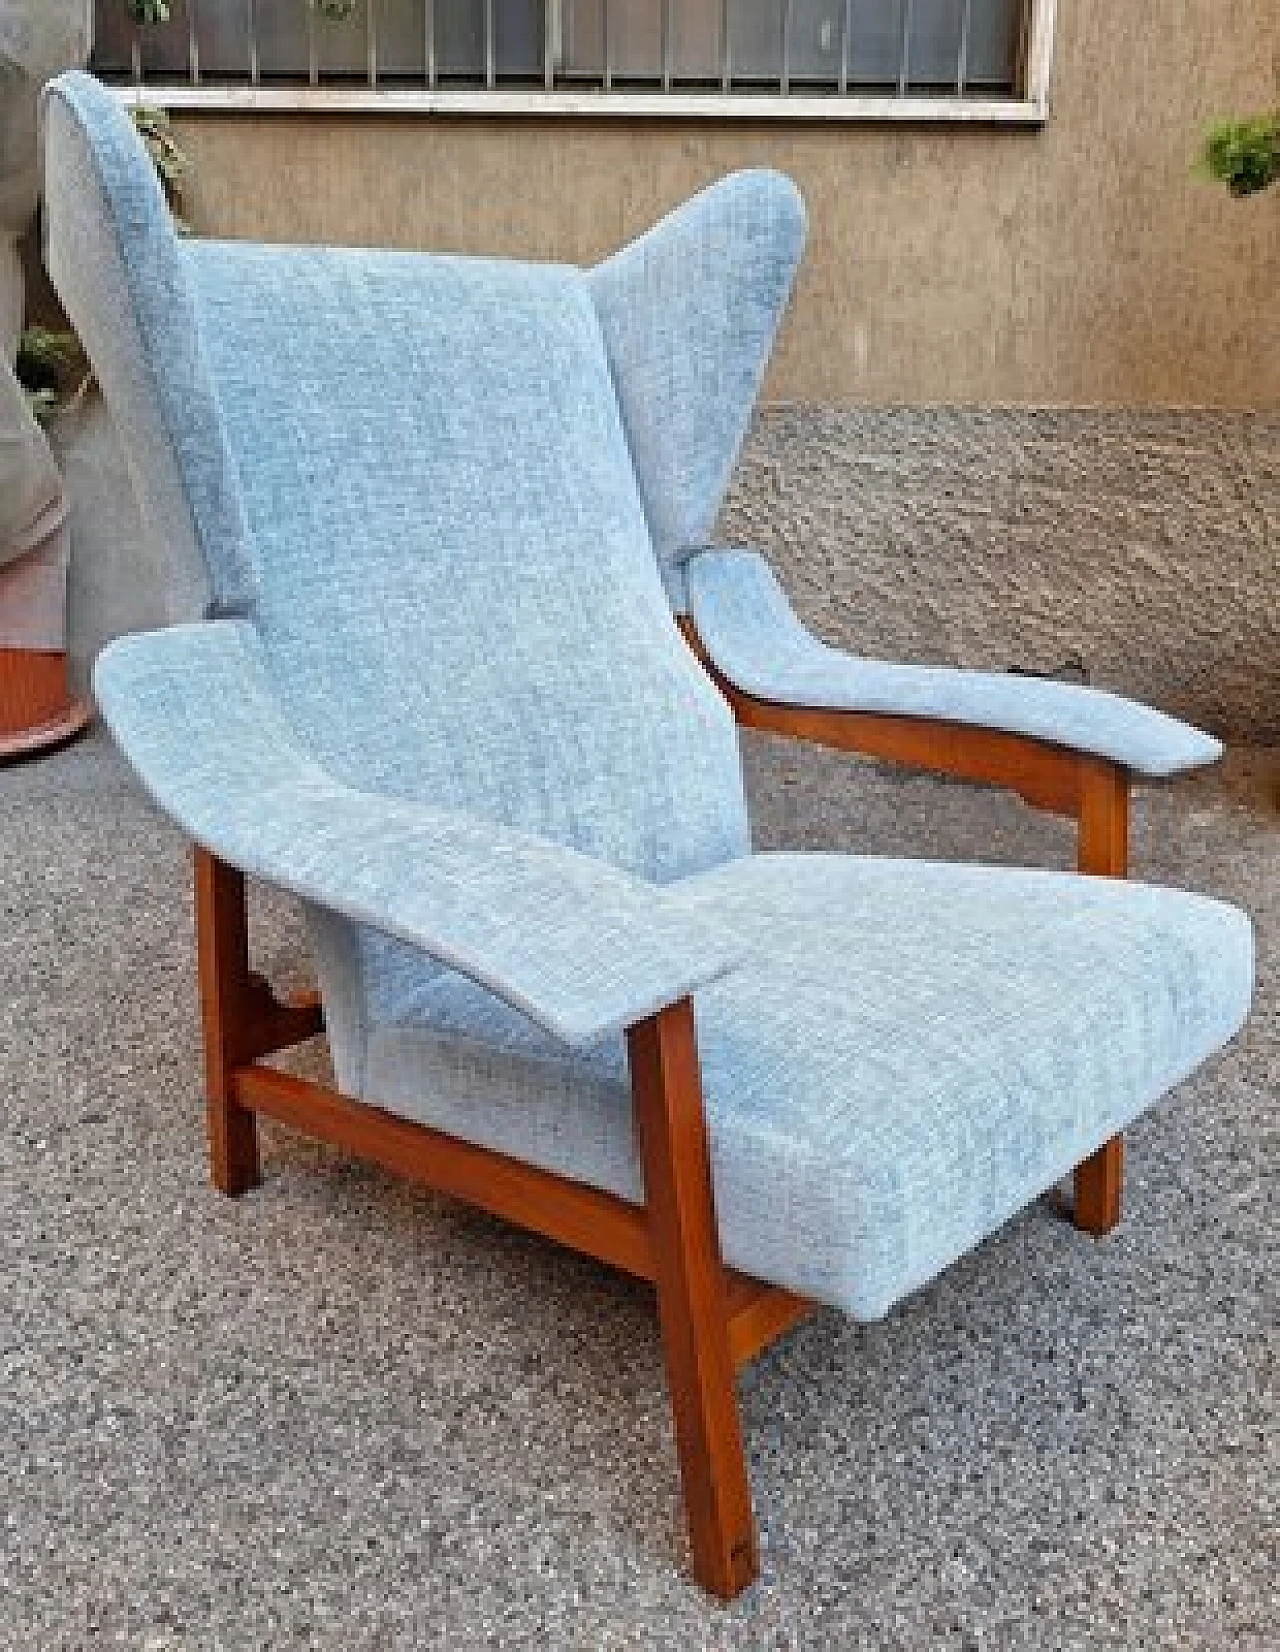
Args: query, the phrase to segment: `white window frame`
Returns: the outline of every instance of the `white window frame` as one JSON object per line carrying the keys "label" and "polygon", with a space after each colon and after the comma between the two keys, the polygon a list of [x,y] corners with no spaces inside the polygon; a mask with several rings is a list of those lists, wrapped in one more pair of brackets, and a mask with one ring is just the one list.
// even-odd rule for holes
{"label": "white window frame", "polygon": [[[701,91],[509,86],[499,82],[485,86],[277,85],[140,80],[115,88],[125,106],[159,104],[171,111],[217,111],[235,113],[393,114],[472,117],[577,117],[644,120],[944,124],[1037,127],[1048,119],[1057,0],[1028,0],[1025,82],[1021,97],[990,97],[947,94],[794,93],[788,90],[709,92]],[[548,7],[549,30],[558,27],[558,6]]]}

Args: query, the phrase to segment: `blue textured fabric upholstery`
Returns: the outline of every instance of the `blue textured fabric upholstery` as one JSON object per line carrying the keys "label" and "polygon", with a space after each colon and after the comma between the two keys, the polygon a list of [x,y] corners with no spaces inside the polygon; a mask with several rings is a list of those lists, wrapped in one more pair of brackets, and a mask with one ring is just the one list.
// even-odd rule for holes
{"label": "blue textured fabric upholstery", "polygon": [[139,139],[128,117],[89,75],[63,75],[45,91],[46,260],[50,274],[75,323],[111,407],[150,540],[169,560],[156,582],[169,596],[170,618],[181,620],[248,611],[256,592],[256,567],[215,389],[206,367],[194,305],[168,209],[152,165],[140,164]]}
{"label": "blue textured fabric upholstery", "polygon": [[[1076,875],[813,854],[750,856],[687,881],[681,890],[745,965],[695,995],[722,1249],[731,1264],[871,1320],[943,1269],[1128,1123],[1234,1033],[1249,1006],[1252,965],[1251,925],[1240,911],[1200,896]],[[615,1038],[572,1058],[488,996],[450,976],[376,1000],[368,1066],[369,1093],[400,1112],[630,1198],[640,1194],[623,1051]]]}
{"label": "blue textured fabric upholstery", "polygon": [[196,841],[224,859],[349,919],[371,923],[497,991],[564,1045],[583,1044],[656,1011],[721,973],[734,961],[711,936],[706,916],[677,892],[638,880],[597,858],[454,810],[345,785],[301,747],[282,713],[256,628],[230,620],[124,638],[102,653],[94,676],[101,711],[157,802]]}
{"label": "blue textured fabric upholstery", "polygon": [[[586,850],[644,877],[666,881],[747,851],[749,834],[734,719],[679,638],[663,595],[591,298],[581,273],[570,268],[381,252],[200,243],[184,250],[262,570],[255,617],[286,714],[311,752],[339,778],[368,789],[453,806]],[[369,384],[385,386],[370,417]]]}
{"label": "blue textured fabric upholstery", "polygon": [[55,276],[96,361],[136,471],[204,560],[208,590],[239,616],[114,643],[94,677],[106,719],[154,797],[199,843],[306,902],[337,1075],[344,1090],[625,1195],[639,1195],[620,1028],[694,990],[725,1251],[736,1265],[872,1318],[946,1265],[1149,1104],[1232,1034],[1248,1004],[1252,943],[1244,916],[1194,896],[1062,876],[828,857],[752,857],[732,718],[678,635],[659,568],[710,526],[798,253],[802,217],[790,187],[765,174],[729,181],[598,272],[421,255],[176,243],[157,209],[148,160],[92,80],[68,76],[49,95],[58,175],[48,191]]}
{"label": "blue textured fabric upholstery", "polygon": [[681,558],[711,534],[757,395],[802,252],[806,228],[803,202],[793,183],[775,171],[742,171],[696,196],[589,274],[590,288],[598,310],[652,538],[674,607],[685,609]]}
{"label": "blue textured fabric upholstery", "polygon": [[1220,742],[1212,736],[1143,704],[1089,687],[1012,674],[912,665],[853,656],[823,643],[802,626],[766,560],[755,551],[707,549],[686,565],[690,612],[710,658],[728,681],[755,698],[791,706],[816,707],[934,719],[1011,732],[1115,761],[1146,777],[1165,777],[1217,761],[1223,752]]}
{"label": "blue textured fabric upholstery", "polygon": [[[576,269],[406,254],[196,242],[182,248],[262,568],[255,616],[286,717],[333,775],[363,789],[449,805],[589,852],[644,877],[663,882],[748,851],[749,830],[733,719],[676,634],[658,575],[595,314],[583,277]],[[337,1070],[348,1088],[360,1087],[359,1007],[366,977],[408,962],[378,934],[362,931],[352,947],[311,923],[324,988],[336,1009],[329,1019]],[[368,417],[368,383],[404,385]],[[323,318],[324,350],[316,352],[316,318]]]}

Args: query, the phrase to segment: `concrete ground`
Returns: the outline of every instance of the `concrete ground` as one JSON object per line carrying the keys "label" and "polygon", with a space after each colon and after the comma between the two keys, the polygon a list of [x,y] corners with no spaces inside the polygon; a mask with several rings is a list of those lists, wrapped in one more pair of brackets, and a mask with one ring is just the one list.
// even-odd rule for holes
{"label": "concrete ground", "polygon": [[[187,857],[100,735],[62,755],[0,775],[0,1639],[3,1648],[376,1648],[1275,1647],[1280,1645],[1280,1432],[1278,1290],[1280,823],[1266,754],[1235,754],[1221,777],[1141,797],[1134,829],[1137,873],[1241,901],[1258,923],[1256,1011],[1236,1044],[1131,1133],[1126,1221],[1108,1241],[1090,1242],[1040,1203],[878,1326],[859,1328],[825,1312],[761,1359],[741,1387],[763,1552],[762,1581],[729,1610],[691,1584],[651,1301],[637,1284],[273,1129],[266,1134],[264,1187],[233,1205],[205,1183]],[[762,840],[1062,864],[1071,852],[1066,829],[992,795],[761,745],[750,756]],[[259,901],[257,954],[285,980],[306,976],[298,926],[288,902]]]}

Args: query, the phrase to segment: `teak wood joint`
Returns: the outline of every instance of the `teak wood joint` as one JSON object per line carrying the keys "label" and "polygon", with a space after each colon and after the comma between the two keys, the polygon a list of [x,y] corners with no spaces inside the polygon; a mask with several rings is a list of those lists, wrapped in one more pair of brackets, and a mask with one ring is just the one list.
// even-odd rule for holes
{"label": "teak wood joint", "polygon": [[777,734],[843,751],[1011,790],[1033,807],[1079,821],[1081,870],[1124,876],[1129,776],[1121,765],[1016,733],[920,717],[790,705],[759,699],[734,686],[711,660],[691,619],[683,615],[678,623],[688,645],[729,704],[741,727]]}
{"label": "teak wood joint", "polygon": [[[282,1002],[250,964],[244,875],[199,847],[195,852],[196,921],[212,1180],[228,1196],[243,1195],[261,1179],[256,1121],[259,1114],[654,1283],[695,1574],[711,1593],[730,1600],[756,1577],[758,1554],[735,1385],[735,1372],[814,1310],[806,1299],[725,1268],[720,1253],[692,1003],[683,1000],[629,1029],[627,1043],[646,1197],[642,1207],[434,1130],[261,1063],[265,1058],[324,1030],[318,999]],[[1011,789],[1039,808],[1072,816],[1079,821],[1079,870],[1096,875],[1126,875],[1129,775],[1118,766],[1016,736],[920,720],[770,705],[735,691],[710,665],[688,621],[682,623],[687,638],[743,725]],[[1124,1141],[1117,1135],[1075,1169],[1074,1220],[1089,1233],[1104,1234],[1119,1221]]]}

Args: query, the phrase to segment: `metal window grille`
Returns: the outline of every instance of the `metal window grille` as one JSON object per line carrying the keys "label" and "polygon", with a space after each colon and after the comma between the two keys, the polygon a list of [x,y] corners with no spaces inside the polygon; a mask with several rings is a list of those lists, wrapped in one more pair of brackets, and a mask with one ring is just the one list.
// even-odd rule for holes
{"label": "metal window grille", "polygon": [[1018,105],[1041,114],[1054,0],[352,0],[350,17],[335,22],[303,0],[173,0],[167,24],[135,25],[125,0],[97,0],[95,65],[104,76],[159,95],[175,106],[203,102],[300,104],[299,90],[335,94],[334,108],[360,92],[360,106],[392,104],[459,108],[660,113],[751,112],[856,113],[861,105],[878,114],[955,111]]}

